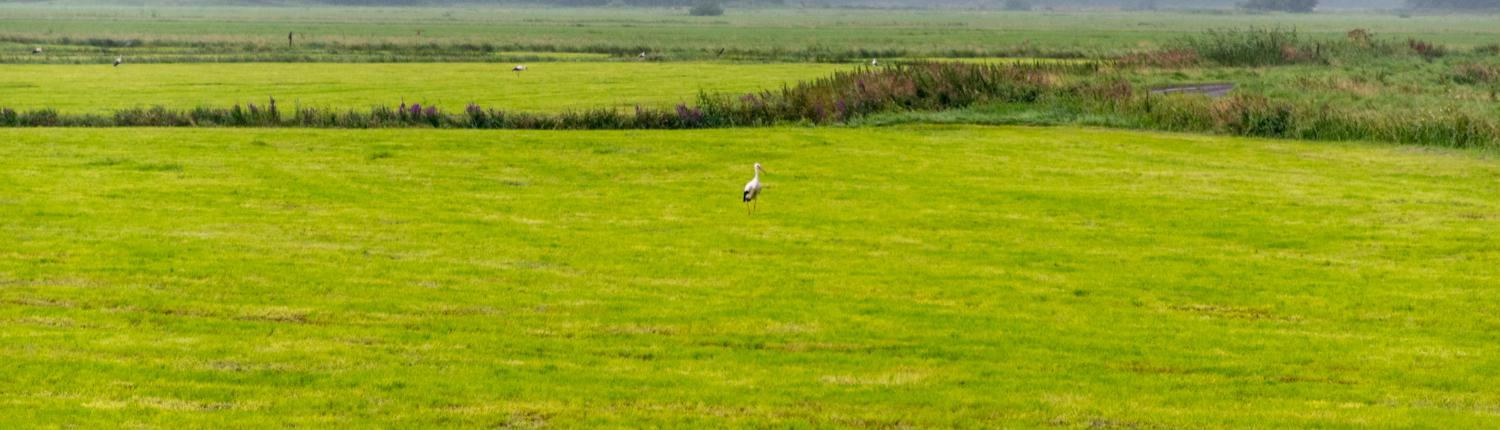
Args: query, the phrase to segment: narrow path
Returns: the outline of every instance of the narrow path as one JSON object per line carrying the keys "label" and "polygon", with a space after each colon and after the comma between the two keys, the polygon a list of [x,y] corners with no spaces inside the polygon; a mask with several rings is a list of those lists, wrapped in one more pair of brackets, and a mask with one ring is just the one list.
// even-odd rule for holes
{"label": "narrow path", "polygon": [[1150,89],[1150,93],[1155,95],[1181,93],[1191,93],[1202,94],[1211,97],[1221,97],[1225,96],[1236,87],[1231,83],[1204,83],[1202,84],[1193,84],[1177,85]]}

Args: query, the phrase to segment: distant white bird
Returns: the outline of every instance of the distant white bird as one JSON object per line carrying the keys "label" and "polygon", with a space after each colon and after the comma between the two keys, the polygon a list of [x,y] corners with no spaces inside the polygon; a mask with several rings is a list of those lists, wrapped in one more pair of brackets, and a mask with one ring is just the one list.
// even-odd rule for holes
{"label": "distant white bird", "polygon": [[753,213],[755,206],[755,202],[763,187],[760,178],[760,174],[765,171],[759,163],[754,163],[755,175],[753,179],[745,185],[743,196],[743,202],[747,204],[747,213]]}
{"label": "distant white bird", "polygon": [[115,68],[122,64],[123,60],[123,58],[119,56],[118,55],[113,64]]}
{"label": "distant white bird", "polygon": [[518,65],[514,67],[513,67],[512,71],[517,75],[515,76],[519,76],[519,73],[526,70],[526,66],[524,65]]}
{"label": "distant white bird", "polygon": [[644,51],[643,51],[639,53],[638,58],[642,60],[645,60],[647,57],[647,53]]}
{"label": "distant white bird", "polygon": [[39,47],[35,47],[32,52],[33,55],[40,54],[44,53],[43,52],[43,48]]}
{"label": "distant white bird", "polygon": [[878,67],[879,65],[878,59],[874,58],[873,57],[870,63],[870,66],[874,67]]}

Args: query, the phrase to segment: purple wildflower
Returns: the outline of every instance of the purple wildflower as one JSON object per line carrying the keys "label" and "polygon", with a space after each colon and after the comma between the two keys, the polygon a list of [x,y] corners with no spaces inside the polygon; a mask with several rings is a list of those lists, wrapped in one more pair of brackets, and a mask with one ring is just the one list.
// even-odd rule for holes
{"label": "purple wildflower", "polygon": [[691,125],[698,125],[701,123],[703,115],[701,109],[687,107],[685,104],[678,104],[676,109],[679,119],[685,123]]}

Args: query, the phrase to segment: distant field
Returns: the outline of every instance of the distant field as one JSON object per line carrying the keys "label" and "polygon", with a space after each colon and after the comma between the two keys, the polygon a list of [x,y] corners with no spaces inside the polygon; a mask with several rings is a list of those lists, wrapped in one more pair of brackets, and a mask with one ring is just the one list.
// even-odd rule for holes
{"label": "distant field", "polygon": [[[928,126],[884,128],[779,128],[673,132],[541,132],[87,129],[0,129],[0,404],[0,427],[411,427],[690,427],[1431,428],[1494,428],[1500,384],[1500,235],[1500,167],[1491,154],[1386,146],[1253,140],[1091,130]],[[760,214],[748,217],[737,200],[751,162],[763,162],[771,173]]]}
{"label": "distant field", "polygon": [[0,65],[0,108],[54,108],[64,112],[104,112],[115,108],[159,105],[183,109],[200,106],[222,107],[247,103],[263,104],[273,95],[284,109],[297,106],[365,108],[375,105],[395,106],[402,102],[432,104],[457,111],[472,102],[502,110],[549,111],[617,106],[661,105],[694,100],[700,91],[717,92],[757,91],[824,76],[855,65],[598,62],[552,62],[532,64],[521,74],[510,72],[511,64],[444,63],[440,64],[315,64],[311,63],[205,64],[130,64],[117,68],[105,65]]}
{"label": "distant field", "polygon": [[[285,62],[301,56],[355,60],[396,61],[402,56],[362,56],[357,52],[316,49],[283,51],[287,32],[296,32],[303,42],[333,45],[389,44],[386,48],[489,43],[503,47],[518,46],[550,50],[606,52],[632,56],[642,49],[679,59],[701,57],[725,49],[761,58],[807,59],[896,50],[920,56],[980,55],[1036,49],[1051,52],[1110,53],[1156,46],[1178,37],[1214,28],[1291,27],[1321,37],[1338,37],[1355,28],[1366,28],[1381,36],[1424,39],[1461,47],[1495,43],[1500,34],[1493,15],[1473,15],[1401,17],[1377,13],[1288,15],[1282,14],[1087,12],[910,11],[795,9],[733,9],[723,17],[694,18],[677,9],[604,8],[580,9],[461,7],[445,8],[276,8],[90,7],[2,5],[0,17],[0,62],[38,61],[28,55],[32,38],[55,42],[60,38],[111,38],[158,43],[229,43],[233,49],[198,46],[188,51],[211,52],[222,58],[275,56]],[[57,61],[84,61],[101,51],[147,54],[153,51],[117,46],[56,45]],[[402,52],[405,56],[471,56],[460,51],[441,55],[416,49]]]}

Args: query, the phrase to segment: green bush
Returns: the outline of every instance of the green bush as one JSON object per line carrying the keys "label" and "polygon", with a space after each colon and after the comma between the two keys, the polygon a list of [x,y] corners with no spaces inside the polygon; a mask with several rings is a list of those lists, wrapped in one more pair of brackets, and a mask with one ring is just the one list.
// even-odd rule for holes
{"label": "green bush", "polygon": [[721,16],[724,12],[723,8],[717,1],[707,0],[695,4],[689,11],[690,15],[695,16]]}

